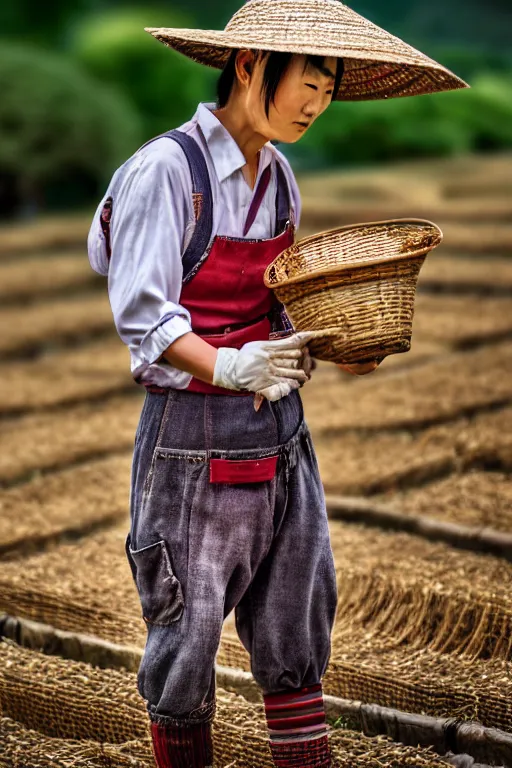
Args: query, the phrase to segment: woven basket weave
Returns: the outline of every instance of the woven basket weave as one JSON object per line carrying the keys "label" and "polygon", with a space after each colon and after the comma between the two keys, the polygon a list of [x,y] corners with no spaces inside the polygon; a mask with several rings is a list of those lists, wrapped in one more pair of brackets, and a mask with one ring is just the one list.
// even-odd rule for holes
{"label": "woven basket weave", "polygon": [[265,285],[273,289],[279,300],[283,302],[297,331],[321,331],[326,334],[309,342],[310,351],[317,358],[338,363],[363,362],[383,358],[390,354],[406,352],[410,349],[414,304],[418,275],[427,253],[442,241],[442,232],[433,222],[418,219],[400,219],[341,227],[299,240],[283,252],[269,265],[264,276]]}

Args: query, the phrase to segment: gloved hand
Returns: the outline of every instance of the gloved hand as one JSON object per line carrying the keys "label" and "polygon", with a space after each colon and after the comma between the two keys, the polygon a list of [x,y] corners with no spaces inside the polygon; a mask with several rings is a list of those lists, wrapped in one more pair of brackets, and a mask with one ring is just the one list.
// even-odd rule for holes
{"label": "gloved hand", "polygon": [[[283,339],[248,342],[240,350],[223,347],[218,350],[213,380],[214,385],[237,390],[244,389],[255,392],[260,392],[268,399],[277,400],[299,387],[310,377],[299,365],[303,358],[303,348],[314,335],[310,332],[299,332]],[[271,392],[265,392],[271,388]]]}

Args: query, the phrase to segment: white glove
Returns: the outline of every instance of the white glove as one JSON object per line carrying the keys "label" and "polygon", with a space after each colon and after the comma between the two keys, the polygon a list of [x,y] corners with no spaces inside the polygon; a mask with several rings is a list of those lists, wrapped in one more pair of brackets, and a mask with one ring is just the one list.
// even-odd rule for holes
{"label": "white glove", "polygon": [[[295,384],[295,382],[283,382],[278,384],[274,384],[258,392],[258,394],[268,400],[273,401],[279,400],[280,398],[289,394],[294,389],[298,388]],[[316,361],[310,355],[308,347],[304,345],[302,352],[302,357],[299,361],[299,366],[306,373],[308,381],[311,377],[311,373],[317,366]],[[300,382],[299,387],[303,386],[304,382]]]}
{"label": "white glove", "polygon": [[248,342],[239,350],[232,348],[221,347],[218,352],[213,379],[214,385],[237,390],[244,389],[255,392],[261,391],[274,386],[271,399],[278,399],[299,387],[308,380],[308,374],[298,366],[303,357],[303,349],[313,335],[309,332],[299,332],[283,339]]}

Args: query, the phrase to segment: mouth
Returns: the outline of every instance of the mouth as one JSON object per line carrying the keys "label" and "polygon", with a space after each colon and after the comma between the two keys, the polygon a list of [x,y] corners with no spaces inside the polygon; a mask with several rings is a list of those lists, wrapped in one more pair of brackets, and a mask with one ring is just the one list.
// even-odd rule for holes
{"label": "mouth", "polygon": [[309,127],[309,123],[300,122],[296,121],[295,125],[296,124],[304,128],[308,128]]}

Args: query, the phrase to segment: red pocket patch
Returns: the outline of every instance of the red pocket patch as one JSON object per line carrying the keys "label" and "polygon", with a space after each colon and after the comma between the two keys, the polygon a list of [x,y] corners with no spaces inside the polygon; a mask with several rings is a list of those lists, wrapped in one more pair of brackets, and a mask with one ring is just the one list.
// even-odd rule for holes
{"label": "red pocket patch", "polygon": [[225,483],[241,483],[260,482],[272,479],[276,473],[278,455],[269,457],[250,460],[240,460],[240,461],[221,459],[210,459],[210,483],[222,482]]}

